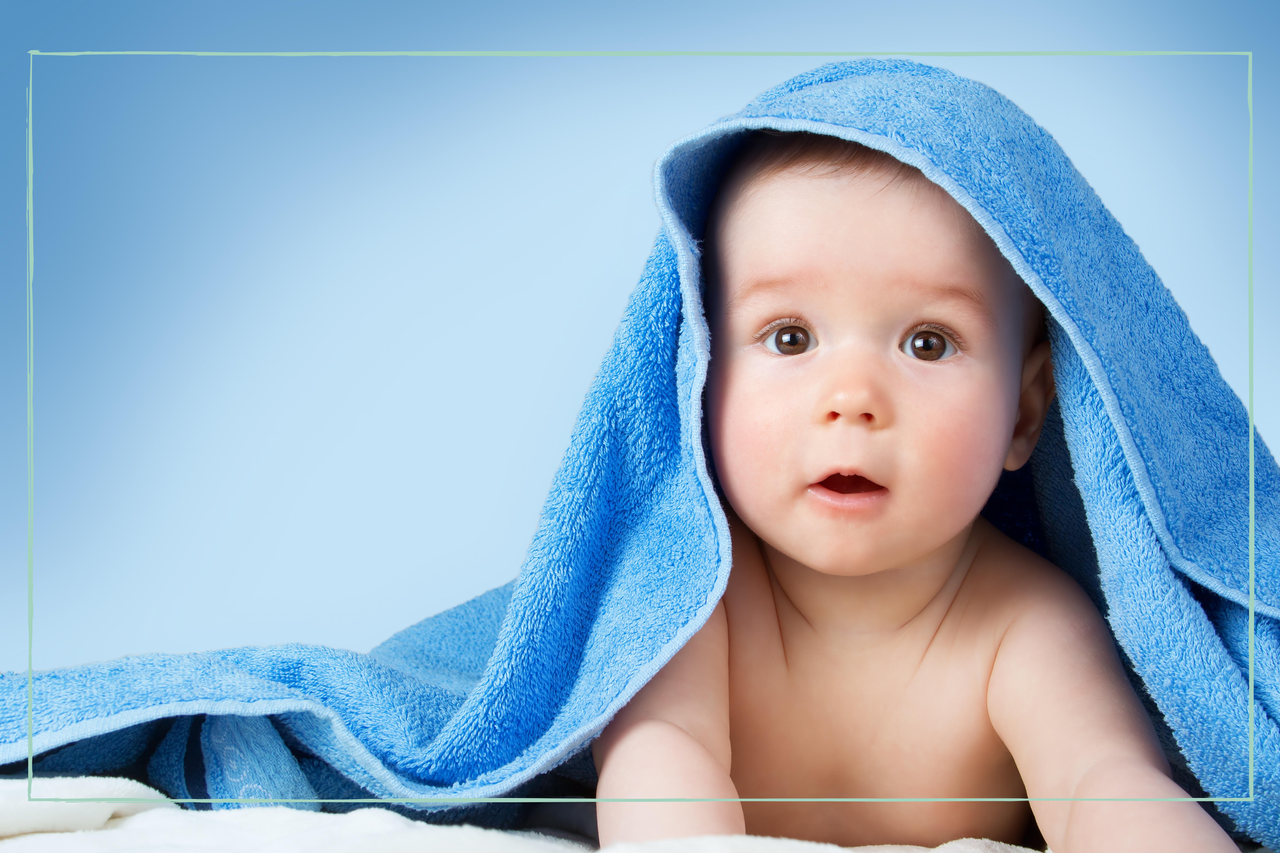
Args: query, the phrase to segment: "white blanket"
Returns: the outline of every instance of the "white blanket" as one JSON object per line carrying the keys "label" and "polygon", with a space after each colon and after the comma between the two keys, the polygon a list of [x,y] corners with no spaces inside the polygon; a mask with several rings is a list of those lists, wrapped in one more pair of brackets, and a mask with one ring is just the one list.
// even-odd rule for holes
{"label": "white blanket", "polygon": [[[466,826],[438,826],[415,822],[385,809],[369,808],[338,815],[275,807],[190,812],[166,801],[161,793],[131,780],[90,777],[33,779],[32,796],[63,799],[153,799],[148,803],[75,802],[29,802],[26,780],[0,780],[0,853],[97,853],[103,851],[224,851],[228,853],[367,853],[408,853],[412,851],[484,853],[579,853],[590,848],[584,843],[534,832],[510,832]],[[832,853],[843,848],[794,840],[746,836],[719,836],[612,846],[609,853]],[[965,839],[936,848],[937,853],[1031,853],[1021,848],[987,840]],[[921,853],[926,849],[909,845],[855,848],[864,853]]]}

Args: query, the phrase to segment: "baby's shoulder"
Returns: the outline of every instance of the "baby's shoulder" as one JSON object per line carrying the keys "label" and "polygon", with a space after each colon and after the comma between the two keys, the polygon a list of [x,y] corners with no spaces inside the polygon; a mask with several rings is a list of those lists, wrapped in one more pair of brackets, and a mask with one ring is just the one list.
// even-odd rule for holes
{"label": "baby's shoulder", "polygon": [[1087,595],[1077,582],[1055,565],[1007,536],[981,517],[977,531],[982,539],[965,583],[969,604],[979,603],[994,620],[1007,625],[1045,620],[1060,627],[1066,624],[1087,625],[1091,630],[1101,626],[1101,617]]}

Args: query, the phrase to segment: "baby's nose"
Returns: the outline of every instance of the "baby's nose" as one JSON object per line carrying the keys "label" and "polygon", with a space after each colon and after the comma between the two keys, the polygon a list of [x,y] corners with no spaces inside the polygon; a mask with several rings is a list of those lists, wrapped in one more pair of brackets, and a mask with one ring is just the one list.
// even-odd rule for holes
{"label": "baby's nose", "polygon": [[819,423],[880,430],[891,426],[893,419],[891,365],[876,357],[876,353],[863,351],[856,346],[846,349],[834,348],[822,365],[819,381],[819,394],[813,414]]}
{"label": "baby's nose", "polygon": [[844,423],[848,425],[880,430],[891,425],[891,408],[888,398],[878,383],[865,381],[856,383],[843,384],[829,392],[822,408],[822,420],[829,424]]}
{"label": "baby's nose", "polygon": [[[876,422],[876,417],[873,412],[865,411],[857,415],[857,419],[868,425],[874,425]],[[827,420],[831,422],[837,421],[845,416],[840,411],[832,410],[827,414]]]}

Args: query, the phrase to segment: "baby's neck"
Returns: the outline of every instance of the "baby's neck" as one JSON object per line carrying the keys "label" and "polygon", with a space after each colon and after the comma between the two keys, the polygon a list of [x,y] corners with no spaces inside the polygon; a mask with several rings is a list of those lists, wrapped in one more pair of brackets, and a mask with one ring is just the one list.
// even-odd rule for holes
{"label": "baby's neck", "polygon": [[958,591],[989,528],[983,519],[976,520],[943,546],[911,564],[859,576],[838,576],[815,571],[760,541],[761,553],[778,595],[778,608],[791,610],[819,636],[845,644],[878,645],[919,629],[931,632],[939,624]]}

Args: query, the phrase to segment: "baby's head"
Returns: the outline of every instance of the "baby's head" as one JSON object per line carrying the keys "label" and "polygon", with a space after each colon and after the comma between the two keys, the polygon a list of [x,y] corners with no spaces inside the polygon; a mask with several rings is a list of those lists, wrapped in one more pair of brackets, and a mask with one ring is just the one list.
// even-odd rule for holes
{"label": "baby's head", "polygon": [[971,215],[919,171],[882,153],[831,137],[758,131],[745,143],[720,188],[707,225],[705,251],[706,307],[713,338],[707,404],[712,454],[722,490],[737,515],[767,544],[809,567],[828,574],[861,575],[910,564],[966,533],[993,490],[1002,469],[1020,468],[1034,448],[1053,391],[1042,307]]}

